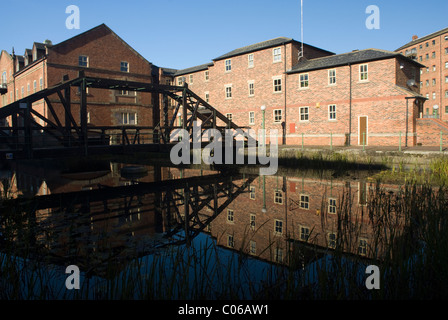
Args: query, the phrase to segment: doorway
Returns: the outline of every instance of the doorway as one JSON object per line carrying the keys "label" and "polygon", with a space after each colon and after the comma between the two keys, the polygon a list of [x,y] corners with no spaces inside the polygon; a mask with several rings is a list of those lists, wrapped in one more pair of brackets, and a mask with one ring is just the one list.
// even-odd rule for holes
{"label": "doorway", "polygon": [[358,145],[368,145],[368,117],[366,116],[359,116],[358,119]]}

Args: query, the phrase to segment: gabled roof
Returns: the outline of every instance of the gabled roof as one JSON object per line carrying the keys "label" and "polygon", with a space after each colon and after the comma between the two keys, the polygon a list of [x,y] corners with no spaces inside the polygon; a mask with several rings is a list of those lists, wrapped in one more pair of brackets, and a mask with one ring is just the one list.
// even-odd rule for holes
{"label": "gabled roof", "polygon": [[202,64],[197,66],[192,67],[180,70],[177,70],[174,74],[174,76],[180,76],[180,75],[192,73],[200,71],[207,70],[210,66],[214,66],[213,65],[212,61],[211,63]]}
{"label": "gabled roof", "polygon": [[401,50],[411,46],[413,46],[422,42],[424,42],[435,37],[439,36],[443,34],[447,34],[448,32],[448,27],[430,34],[420,38],[411,41],[397,49],[394,51],[401,51]]}
{"label": "gabled roof", "polygon": [[342,54],[335,55],[324,57],[301,61],[292,68],[286,72],[289,73],[295,73],[341,66],[350,64],[354,64],[397,57],[401,59],[405,59],[414,63],[420,67],[425,67],[417,62],[413,60],[406,57],[399,53],[390,51],[375,49],[366,49]]}
{"label": "gabled roof", "polygon": [[52,45],[52,49],[54,49],[67,43],[68,42],[78,38],[80,38],[86,35],[87,34],[95,32],[99,30],[104,29],[110,32],[127,47],[147,63],[152,65],[152,63],[147,60],[120,37],[105,24],[104,23],[102,24],[97,26],[73,37],[54,45]]}
{"label": "gabled roof", "polygon": [[[230,58],[239,55],[254,52],[260,50],[278,46],[294,42],[298,44],[301,43],[291,38],[285,37],[276,38],[261,42],[243,47],[236,49],[218,57],[212,60],[215,61]],[[331,54],[335,54],[329,51],[312,46],[304,43],[304,46],[306,46],[317,49],[324,52]]]}
{"label": "gabled roof", "polygon": [[174,76],[175,74],[178,70],[176,69],[162,67],[159,69],[161,69],[163,74],[166,75],[170,76]]}
{"label": "gabled roof", "polygon": [[46,45],[43,43],[34,42],[33,45],[34,48],[35,46],[37,50],[46,50]]}

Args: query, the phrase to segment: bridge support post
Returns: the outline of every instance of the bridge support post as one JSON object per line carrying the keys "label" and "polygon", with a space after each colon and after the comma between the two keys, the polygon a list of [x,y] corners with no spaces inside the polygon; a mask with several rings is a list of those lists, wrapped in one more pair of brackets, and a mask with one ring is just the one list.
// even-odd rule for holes
{"label": "bridge support post", "polygon": [[81,146],[82,146],[84,150],[84,154],[87,155],[88,153],[88,146],[87,125],[87,92],[86,79],[84,78],[81,83],[80,90],[80,97],[81,95],[80,104],[80,111],[81,133]]}
{"label": "bridge support post", "polygon": [[27,101],[26,103],[20,103],[19,108],[23,110],[24,116],[24,140],[25,144],[24,149],[27,158],[30,159],[33,157],[32,152],[32,142],[33,144],[32,138],[31,117],[31,103]]}

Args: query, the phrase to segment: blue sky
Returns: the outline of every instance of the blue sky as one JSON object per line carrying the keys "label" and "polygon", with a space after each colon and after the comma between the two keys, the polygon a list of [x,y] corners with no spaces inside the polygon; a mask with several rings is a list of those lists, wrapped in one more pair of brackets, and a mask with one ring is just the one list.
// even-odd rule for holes
{"label": "blue sky", "polygon": [[[0,38],[0,48],[10,52],[14,46],[16,54],[23,54],[26,48],[31,48],[34,41],[39,42],[49,39],[54,43],[58,43],[103,23],[108,26],[148,60],[158,66],[181,69],[209,62],[214,58],[234,49],[251,44],[281,36],[289,37],[301,41],[300,0],[186,0],[112,1],[95,0],[45,1],[23,0],[18,3],[14,1],[3,1],[1,6],[4,29]],[[304,42],[337,53],[342,53],[357,49],[373,48],[393,50],[410,41],[413,34],[423,36],[447,27],[448,0],[303,0],[304,23]],[[80,8],[80,29],[66,29],[66,20],[70,15],[65,13],[66,7],[73,4]],[[369,30],[364,23],[370,14],[365,13],[368,5],[376,5],[380,11],[380,29]]]}

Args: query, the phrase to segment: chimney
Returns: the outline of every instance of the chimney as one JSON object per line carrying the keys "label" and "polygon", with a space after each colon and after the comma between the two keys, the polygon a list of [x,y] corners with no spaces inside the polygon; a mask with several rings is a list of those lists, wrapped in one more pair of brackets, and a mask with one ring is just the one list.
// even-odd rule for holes
{"label": "chimney", "polygon": [[419,39],[418,38],[418,36],[417,35],[413,35],[412,37],[412,41]]}

